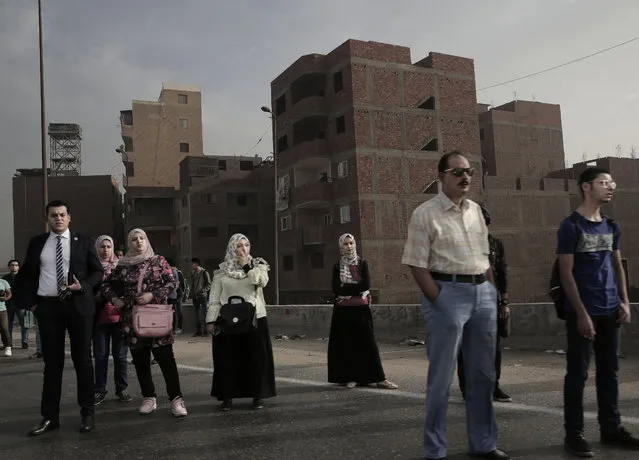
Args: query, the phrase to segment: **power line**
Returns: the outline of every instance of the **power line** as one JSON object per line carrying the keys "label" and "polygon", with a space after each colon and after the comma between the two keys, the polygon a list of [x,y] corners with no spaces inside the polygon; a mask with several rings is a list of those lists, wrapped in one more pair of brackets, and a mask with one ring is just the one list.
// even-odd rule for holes
{"label": "power line", "polygon": [[604,53],[639,40],[639,35],[629,40],[598,51],[582,57],[568,61],[558,65],[539,71],[503,82],[478,89],[477,92],[501,86],[545,73],[554,70],[579,62]]}
{"label": "power line", "polygon": [[246,152],[245,156],[248,156],[258,145],[263,139],[268,132],[273,128],[269,127],[260,137],[257,142],[253,145],[253,147]]}

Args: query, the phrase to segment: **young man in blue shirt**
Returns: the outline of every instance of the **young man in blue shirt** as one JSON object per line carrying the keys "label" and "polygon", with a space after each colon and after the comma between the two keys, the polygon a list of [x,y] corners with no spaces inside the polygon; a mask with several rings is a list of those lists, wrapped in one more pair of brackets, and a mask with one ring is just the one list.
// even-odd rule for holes
{"label": "young man in blue shirt", "polygon": [[564,387],[564,414],[566,435],[564,446],[569,453],[581,457],[593,457],[593,452],[584,437],[583,394],[593,347],[595,352],[598,417],[602,444],[639,450],[639,440],[622,427],[618,407],[618,384],[617,329],[621,323],[629,323],[631,319],[628,296],[620,249],[620,232],[618,224],[612,222],[601,214],[601,206],[611,201],[616,184],[607,170],[599,168],[588,168],[580,176],[579,185],[583,200],[572,216],[564,220],[559,228],[557,250],[561,283],[566,296],[567,358],[567,370]]}

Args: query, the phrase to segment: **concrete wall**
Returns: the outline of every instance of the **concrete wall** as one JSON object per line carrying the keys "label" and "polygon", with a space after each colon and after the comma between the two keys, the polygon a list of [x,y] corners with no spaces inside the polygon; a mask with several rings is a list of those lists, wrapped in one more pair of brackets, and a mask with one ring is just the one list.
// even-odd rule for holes
{"label": "concrete wall", "polygon": [[[511,304],[512,316],[512,336],[504,341],[504,346],[522,349],[565,349],[565,323],[556,317],[553,305],[549,303]],[[284,334],[290,337],[297,335],[306,335],[309,339],[329,336],[333,305],[285,305],[285,306],[267,306],[269,326],[272,335]],[[400,342],[409,337],[425,339],[425,328],[420,305],[373,305],[372,312],[375,324],[376,339],[381,342]],[[635,320],[630,324],[623,327],[622,349],[625,354],[633,353],[631,345],[639,341],[639,322]],[[193,332],[195,323],[192,305],[184,306],[184,333]],[[631,304],[633,318],[639,318],[639,304]]]}

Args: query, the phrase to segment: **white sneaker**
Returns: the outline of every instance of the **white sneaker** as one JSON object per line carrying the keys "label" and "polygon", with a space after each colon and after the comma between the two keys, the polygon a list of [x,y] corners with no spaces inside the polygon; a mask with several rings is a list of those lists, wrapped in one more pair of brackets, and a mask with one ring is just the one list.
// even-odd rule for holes
{"label": "white sneaker", "polygon": [[6,347],[4,350],[4,356],[7,357],[11,357],[12,355],[12,348],[10,347]]}
{"label": "white sneaker", "polygon": [[157,409],[157,405],[156,398],[154,397],[150,397],[146,398],[143,398],[143,400],[142,404],[139,409],[139,414],[142,415],[146,415],[150,414],[156,410]]}
{"label": "white sneaker", "polygon": [[173,415],[174,416],[178,418],[187,416],[188,413],[185,407],[183,398],[182,397],[178,397],[171,401],[171,411]]}

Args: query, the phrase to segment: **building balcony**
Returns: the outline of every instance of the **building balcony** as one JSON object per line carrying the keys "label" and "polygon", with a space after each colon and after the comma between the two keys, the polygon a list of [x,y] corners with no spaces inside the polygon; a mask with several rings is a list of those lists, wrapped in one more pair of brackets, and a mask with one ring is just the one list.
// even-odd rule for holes
{"label": "building balcony", "polygon": [[293,202],[296,207],[302,209],[313,209],[329,207],[333,201],[332,184],[321,182],[318,175],[318,182],[310,182],[293,189]]}
{"label": "building balcony", "polygon": [[328,109],[327,101],[323,94],[323,90],[318,90],[318,93],[303,97],[278,117],[278,126],[284,126],[288,124],[293,124],[306,117],[316,115],[324,115],[327,113]]}
{"label": "building balcony", "polygon": [[314,158],[330,158],[330,156],[326,139],[317,138],[312,140],[303,142],[292,147],[278,154],[278,167],[286,168],[294,165],[298,166],[298,163],[304,163]]}
{"label": "building balcony", "polygon": [[305,246],[318,245],[325,244],[327,240],[327,227],[318,225],[313,225],[309,226],[305,226],[302,230],[302,244]]}

